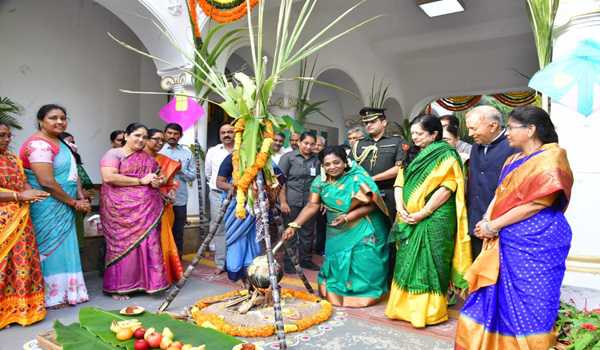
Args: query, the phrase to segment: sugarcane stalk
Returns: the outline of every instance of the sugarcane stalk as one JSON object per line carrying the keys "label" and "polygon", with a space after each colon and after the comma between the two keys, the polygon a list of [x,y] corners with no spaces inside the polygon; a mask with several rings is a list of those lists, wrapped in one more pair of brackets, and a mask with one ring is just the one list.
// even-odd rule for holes
{"label": "sugarcane stalk", "polygon": [[[290,258],[291,260],[297,275],[301,280],[305,287],[309,293],[314,294],[314,290],[311,285],[304,273],[299,261],[298,257],[295,252],[294,249],[287,244],[285,244],[285,241],[281,240],[274,249],[275,252],[280,246],[282,244],[284,245],[286,253]],[[279,224],[283,223],[281,216],[281,212],[278,210],[274,210],[274,221]],[[283,225],[278,225],[278,231],[283,233]]]}
{"label": "sugarcane stalk", "polygon": [[188,265],[181,279],[175,283],[167,293],[165,300],[158,309],[158,313],[164,312],[177,296],[191,275],[193,271],[202,258],[202,256],[219,227],[221,225],[226,212],[231,202],[233,192],[230,191],[223,202],[218,216],[214,226],[210,228],[208,234],[198,249],[190,265]]}
{"label": "sugarcane stalk", "polygon": [[198,195],[199,211],[201,222],[204,223],[208,221],[206,207],[207,209],[206,200],[206,176],[204,166],[204,161],[200,155],[202,151],[201,145],[198,141],[199,137],[199,130],[198,123],[194,123],[194,143],[195,151],[194,153],[197,172]]}
{"label": "sugarcane stalk", "polygon": [[275,269],[274,257],[272,249],[269,229],[268,206],[264,183],[264,175],[261,170],[256,177],[256,183],[258,191],[258,195],[260,212],[260,217],[256,218],[262,221],[262,229],[265,230],[264,236],[269,272],[269,278],[270,280],[274,304],[274,313],[276,332],[280,350],[286,350],[287,348],[285,337],[284,325],[282,311],[279,285]]}

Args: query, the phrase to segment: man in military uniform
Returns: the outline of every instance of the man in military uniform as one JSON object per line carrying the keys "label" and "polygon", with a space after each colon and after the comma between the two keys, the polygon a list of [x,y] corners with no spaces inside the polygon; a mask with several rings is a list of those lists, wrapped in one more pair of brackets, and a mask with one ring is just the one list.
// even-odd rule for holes
{"label": "man in military uniform", "polygon": [[387,125],[386,117],[384,113],[385,109],[366,107],[360,111],[362,121],[369,136],[357,142],[353,145],[352,154],[353,158],[369,173],[378,186],[384,200],[388,208],[391,221],[396,217],[396,208],[394,196],[394,183],[400,167],[408,149],[408,145],[402,138],[394,136],[385,136],[385,129]]}

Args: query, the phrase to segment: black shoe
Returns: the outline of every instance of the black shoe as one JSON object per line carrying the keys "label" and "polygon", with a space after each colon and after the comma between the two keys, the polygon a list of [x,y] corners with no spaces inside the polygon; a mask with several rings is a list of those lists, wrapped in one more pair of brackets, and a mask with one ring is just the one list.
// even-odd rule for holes
{"label": "black shoe", "polygon": [[302,268],[315,271],[319,271],[320,269],[320,267],[311,261],[305,261],[307,262],[303,262],[300,264]]}
{"label": "black shoe", "polygon": [[292,274],[296,273],[296,271],[294,267],[290,264],[284,264],[284,272],[287,274]]}

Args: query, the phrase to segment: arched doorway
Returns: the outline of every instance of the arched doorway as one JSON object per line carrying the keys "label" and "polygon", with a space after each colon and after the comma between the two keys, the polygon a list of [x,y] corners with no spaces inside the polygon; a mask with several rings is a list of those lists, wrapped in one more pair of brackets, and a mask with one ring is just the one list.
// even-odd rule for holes
{"label": "arched doorway", "polygon": [[326,137],[329,144],[339,144],[344,142],[346,128],[350,127],[359,122],[358,118],[358,114],[363,105],[359,88],[352,77],[342,70],[335,68],[330,68],[320,73],[315,80],[335,85],[351,92],[352,94],[317,84],[314,84],[310,92],[310,101],[314,103],[318,101],[326,101],[321,106],[321,110],[328,118],[315,114],[308,116],[305,125],[307,129],[314,130]]}
{"label": "arched doorway", "polygon": [[388,122],[387,133],[391,135],[401,136],[406,139],[406,134],[405,130],[407,127],[406,122],[407,116],[404,115],[404,110],[396,98],[390,97],[385,100],[383,106]]}

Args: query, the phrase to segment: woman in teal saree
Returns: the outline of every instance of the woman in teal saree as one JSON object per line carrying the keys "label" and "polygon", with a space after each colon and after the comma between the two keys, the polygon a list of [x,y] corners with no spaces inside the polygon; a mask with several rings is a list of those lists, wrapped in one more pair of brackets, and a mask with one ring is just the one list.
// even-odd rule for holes
{"label": "woman in teal saree", "polygon": [[64,132],[67,126],[67,116],[64,108],[56,105],[46,105],[41,107],[37,115],[40,130],[27,139],[20,150],[20,157],[23,162],[28,182],[33,189],[44,190],[52,195],[42,201],[30,204],[31,217],[35,232],[41,263],[45,286],[45,302],[47,307],[57,308],[84,302],[89,299],[82,271],[76,232],[75,212],[90,212],[90,203],[78,195],[78,180],[76,162],[67,145],[59,139],[60,133]]}
{"label": "woman in teal saree", "polygon": [[363,168],[355,164],[349,164],[345,151],[341,146],[332,146],[324,149],[319,155],[324,172],[312,182],[309,203],[289,226],[284,233],[284,239],[289,239],[295,234],[299,227],[319,212],[321,205],[327,208],[327,225],[324,261],[318,276],[319,291],[321,295],[334,305],[346,307],[365,307],[377,303],[388,291],[388,252],[387,235],[389,228],[387,220],[387,209],[374,182]]}

